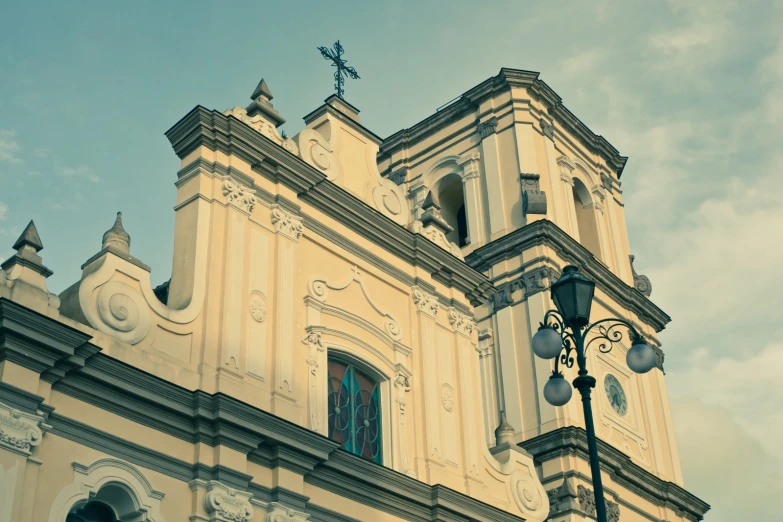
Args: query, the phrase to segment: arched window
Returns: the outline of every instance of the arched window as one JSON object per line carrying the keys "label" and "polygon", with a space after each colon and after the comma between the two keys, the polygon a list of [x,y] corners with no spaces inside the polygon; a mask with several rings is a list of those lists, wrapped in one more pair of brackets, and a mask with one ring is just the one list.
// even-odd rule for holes
{"label": "arched window", "polygon": [[328,434],[331,439],[341,444],[345,450],[379,464],[383,463],[382,456],[381,406],[379,383],[353,365],[334,358],[328,358]]}
{"label": "arched window", "polygon": [[79,508],[73,508],[67,517],[65,522],[118,522],[112,509],[102,502],[92,501]]}
{"label": "arched window", "polygon": [[439,181],[436,190],[438,201],[441,207],[441,215],[453,230],[445,235],[447,239],[461,247],[467,245],[468,234],[464,200],[463,185],[462,180],[458,174],[453,173],[446,176]]}
{"label": "arched window", "polygon": [[574,178],[573,193],[574,204],[580,243],[594,255],[600,259],[601,255],[599,235],[592,198],[588,189],[581,180]]}

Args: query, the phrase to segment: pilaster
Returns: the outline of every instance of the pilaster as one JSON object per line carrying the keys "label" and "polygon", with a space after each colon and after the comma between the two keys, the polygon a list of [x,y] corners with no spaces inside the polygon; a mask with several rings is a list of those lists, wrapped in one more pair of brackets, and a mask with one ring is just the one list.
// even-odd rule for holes
{"label": "pilaster", "polygon": [[498,125],[498,120],[494,117],[478,125],[477,129],[481,137],[480,151],[483,162],[487,201],[492,202],[488,207],[488,215],[490,236],[489,240],[505,231],[507,227],[506,222],[506,214],[503,201],[502,179],[496,130]]}
{"label": "pilaster", "polygon": [[292,421],[296,418],[295,410],[293,365],[294,341],[294,323],[295,311],[294,304],[297,245],[304,229],[301,218],[277,205],[271,205],[271,221],[276,233],[277,270],[275,324],[275,375],[272,394],[272,412]]}
{"label": "pilaster", "polygon": [[468,234],[468,243],[474,245],[482,244],[485,242],[484,219],[484,213],[480,183],[480,155],[477,151],[464,155],[457,163],[462,169],[462,177],[464,198],[466,207]]}

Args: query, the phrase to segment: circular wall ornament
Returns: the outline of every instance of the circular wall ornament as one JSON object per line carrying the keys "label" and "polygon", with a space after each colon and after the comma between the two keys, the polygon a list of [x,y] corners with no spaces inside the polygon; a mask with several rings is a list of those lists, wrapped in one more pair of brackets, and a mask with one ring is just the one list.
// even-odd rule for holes
{"label": "circular wall ornament", "polygon": [[604,380],[604,388],[609,402],[612,408],[618,415],[623,416],[627,413],[627,399],[622,386],[616,377],[608,373]]}
{"label": "circular wall ornament", "polygon": [[452,412],[454,404],[453,390],[451,386],[447,384],[443,384],[441,392],[442,398],[443,408],[448,412]]}
{"label": "circular wall ornament", "polygon": [[259,291],[253,291],[250,296],[250,302],[249,307],[251,315],[256,322],[263,322],[267,316],[266,300],[265,296]]}
{"label": "circular wall ornament", "polygon": [[517,506],[523,513],[530,515],[534,514],[543,508],[548,509],[544,504],[544,495],[542,495],[542,487],[529,475],[520,470],[515,470],[511,476],[511,489],[512,495]]}

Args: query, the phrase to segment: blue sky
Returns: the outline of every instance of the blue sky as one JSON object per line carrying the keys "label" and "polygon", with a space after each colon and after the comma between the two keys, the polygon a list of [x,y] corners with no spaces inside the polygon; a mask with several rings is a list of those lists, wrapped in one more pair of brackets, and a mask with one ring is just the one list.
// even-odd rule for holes
{"label": "blue sky", "polygon": [[80,265],[99,249],[101,237],[120,209],[133,240],[132,253],[151,266],[155,285],[169,278],[172,250],[174,183],[178,162],[163,133],[196,104],[220,110],[244,104],[261,76],[267,80],[290,136],[303,127],[301,119],[332,92],[332,70],[315,49],[340,39],[362,80],[346,82],[346,98],[361,110],[364,124],[382,137],[412,124],[505,66],[539,71],[576,115],[630,158],[622,180],[636,269],[652,278],[654,300],[675,319],[661,336],[687,488],[714,505],[708,521],[773,518],[774,499],[783,496],[780,467],[783,418],[777,374],[783,366],[783,287],[779,275],[783,257],[783,177],[779,173],[783,159],[783,2],[734,1],[455,2],[335,2],[298,2],[21,2],[0,6],[0,257],[4,257],[28,220],[34,218],[45,246],[43,259],[55,273],[48,282],[57,293],[78,279]]}

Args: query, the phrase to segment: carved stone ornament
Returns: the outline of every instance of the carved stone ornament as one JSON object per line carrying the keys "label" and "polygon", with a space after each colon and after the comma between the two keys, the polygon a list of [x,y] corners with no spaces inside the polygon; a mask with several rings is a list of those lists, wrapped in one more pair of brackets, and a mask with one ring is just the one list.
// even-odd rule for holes
{"label": "carved stone ornament", "polygon": [[498,123],[497,118],[493,117],[492,118],[483,123],[480,123],[477,128],[478,131],[482,139],[487,137],[494,133],[497,127]]}
{"label": "carved stone ornament", "polygon": [[303,232],[304,226],[300,218],[289,213],[284,210],[277,205],[273,205],[271,209],[271,221],[277,232],[290,239],[296,241],[298,241]]}
{"label": "carved stone ornament", "polygon": [[42,417],[22,412],[0,402],[0,447],[4,447],[13,451],[29,455],[33,447],[37,446],[41,443],[44,431],[51,427],[45,424]]}
{"label": "carved stone ornament", "polygon": [[216,481],[209,481],[207,484],[207,492],[204,498],[204,506],[207,512],[210,516],[210,522],[246,522],[250,520],[253,514],[253,508],[249,501],[252,496],[250,493],[242,492],[226,486]]}
{"label": "carved stone ornament", "polygon": [[309,514],[292,509],[275,502],[273,502],[267,507],[268,511],[264,519],[264,522],[305,522],[311,518]]}
{"label": "carved stone ornament", "polygon": [[266,319],[267,312],[266,297],[259,291],[253,291],[250,296],[249,310],[252,317],[255,321],[261,323]]}
{"label": "carved stone ornament", "polygon": [[612,193],[613,189],[613,182],[610,176],[604,173],[601,173],[600,176],[603,188],[610,193]]}
{"label": "carved stone ornament", "polygon": [[[579,501],[580,508],[586,515],[595,517],[596,513],[596,508],[594,492],[592,490],[579,485],[577,489],[578,503]],[[620,516],[619,506],[615,503],[605,499],[607,519],[608,522],[619,522]]]}
{"label": "carved stone ornament", "polygon": [[558,488],[547,491],[550,504],[548,518],[552,519],[557,516],[568,512],[577,508],[578,496],[566,479]]}
{"label": "carved stone ornament", "polygon": [[425,227],[421,221],[415,220],[410,224],[408,228],[411,232],[420,234],[459,259],[464,261],[464,257],[459,246],[454,243],[448,241],[444,233],[439,229],[433,225]]}
{"label": "carved stone ornament", "polygon": [[448,313],[448,320],[455,332],[470,336],[476,327],[476,324],[467,316],[452,309]]}
{"label": "carved stone ornament", "polygon": [[141,292],[137,289],[125,283],[118,281],[110,281],[101,286],[97,294],[96,305],[97,315],[100,322],[91,325],[97,329],[129,344],[136,344],[145,338],[150,329],[151,319],[149,307]]}
{"label": "carved stone ornament", "polygon": [[552,269],[547,267],[540,267],[527,271],[515,280],[498,285],[496,293],[492,295],[491,300],[494,312],[506,307],[514,303],[513,292],[521,289],[524,293],[524,298],[527,298],[550,287],[550,283],[554,276]]}
{"label": "carved stone ornament", "polygon": [[406,177],[407,173],[407,169],[403,168],[393,172],[387,177],[392,181],[399,186],[404,184]]}
{"label": "carved stone ornament", "polygon": [[229,177],[223,178],[222,189],[223,195],[226,196],[229,204],[250,213],[257,202],[257,200],[254,195],[255,191],[237,182]]}
{"label": "carved stone ornament", "polygon": [[452,412],[454,405],[454,397],[453,388],[448,384],[443,384],[441,388],[441,396],[442,402],[444,409],[448,412]]}
{"label": "carved stone ornament", "polygon": [[549,139],[554,141],[554,129],[553,125],[549,122],[542,118],[540,120],[540,125],[542,130],[542,134]]}
{"label": "carved stone ornament", "polygon": [[512,495],[517,506],[522,512],[528,515],[533,515],[540,510],[546,512],[545,495],[542,487],[538,480],[521,470],[517,470],[512,473],[510,483]]}
{"label": "carved stone ornament", "polygon": [[425,292],[418,287],[412,287],[412,298],[417,307],[418,311],[425,313],[433,317],[435,317],[439,310],[440,304],[436,297]]}
{"label": "carved stone ornament", "polygon": [[356,266],[351,267],[351,275],[341,282],[335,283],[331,283],[324,278],[317,276],[311,278],[308,282],[308,293],[319,301],[326,302],[329,296],[329,290],[342,291],[354,283],[358,284],[368,304],[379,314],[383,317],[384,330],[393,340],[398,341],[402,338],[402,329],[397,319],[372,297],[366,285],[361,270]]}
{"label": "carved stone ornament", "polygon": [[539,183],[541,175],[532,173],[523,173],[519,175],[523,199],[523,215],[534,214],[538,214],[545,215],[547,211],[547,202],[545,192],[540,190]]}
{"label": "carved stone ornament", "polygon": [[652,289],[650,279],[646,276],[637,274],[633,266],[633,264],[635,257],[634,255],[629,255],[630,264],[631,264],[634,286],[637,290],[645,296],[649,298],[651,295]]}
{"label": "carved stone ornament", "polygon": [[395,377],[394,384],[398,387],[402,389],[402,391],[407,392],[411,389],[408,376],[407,376],[401,372],[398,372]]}
{"label": "carved stone ornament", "polygon": [[252,117],[248,116],[247,109],[237,106],[223,112],[227,116],[233,116],[257,131],[286,150],[295,155],[299,155],[299,149],[295,141],[289,138],[284,138],[278,134],[277,130],[273,124],[268,121],[260,114],[256,114]]}

